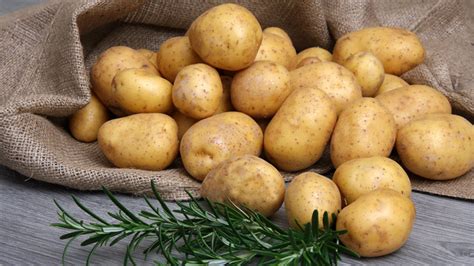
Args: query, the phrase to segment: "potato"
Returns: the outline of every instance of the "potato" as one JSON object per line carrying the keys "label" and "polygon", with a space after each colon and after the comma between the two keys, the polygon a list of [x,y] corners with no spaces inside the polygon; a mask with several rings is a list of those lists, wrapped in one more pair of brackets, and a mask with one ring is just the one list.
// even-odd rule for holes
{"label": "potato", "polygon": [[423,46],[416,34],[407,30],[399,28],[381,27],[372,27],[349,33],[338,39],[333,51],[333,57],[334,61],[343,65],[346,60],[351,56],[361,51],[367,51],[373,53],[382,63],[386,73],[399,76],[407,71],[412,69],[424,61],[425,51]]}
{"label": "potato", "polygon": [[123,46],[116,46],[108,49],[100,55],[96,62],[93,66],[91,72],[91,77],[92,89],[93,91],[104,105],[110,109],[115,115],[124,115],[117,107],[117,103],[113,100],[112,83],[113,78],[119,71],[132,68],[142,68],[154,74],[158,74],[158,72],[148,60],[138,52],[131,48]]}
{"label": "potato", "polygon": [[453,179],[462,175],[469,171],[474,165],[474,128],[472,124],[462,117],[456,115],[444,114],[431,114],[407,124],[398,131],[396,147],[397,151],[404,166],[414,173],[423,177],[434,180],[444,180]]}
{"label": "potato", "polygon": [[263,30],[263,33],[270,33],[282,37],[286,40],[293,46],[292,41],[288,34],[282,29],[278,27],[268,27]]}
{"label": "potato", "polygon": [[257,123],[260,127],[263,133],[264,133],[270,121],[269,119],[260,119],[256,120]]}
{"label": "potato", "polygon": [[105,123],[100,129],[98,135],[98,142],[101,149],[108,160],[118,167],[123,168],[134,168],[148,170],[162,170],[169,166],[176,157],[178,150],[178,128],[176,122],[168,115],[157,113],[150,114],[136,114],[121,118],[111,120]]}
{"label": "potato", "polygon": [[226,76],[221,76],[220,78],[222,83],[223,91],[223,93],[218,107],[214,114],[217,114],[234,110],[234,109],[231,102],[231,95],[230,91],[231,89],[232,77]]}
{"label": "potato", "polygon": [[165,78],[171,82],[174,82],[178,72],[186,66],[203,62],[201,59],[192,49],[190,43],[189,38],[185,36],[175,37],[169,39],[162,43],[159,50],[160,58],[158,68],[160,72]]}
{"label": "potato", "polygon": [[298,53],[292,64],[292,65],[291,69],[295,69],[304,59],[311,57],[315,57],[322,61],[323,62],[328,62],[332,61],[332,54],[328,51],[322,48],[318,47],[312,47],[304,50]]}
{"label": "potato", "polygon": [[347,204],[350,204],[362,195],[379,188],[389,188],[398,192],[407,197],[410,197],[411,191],[411,183],[409,177],[400,165],[394,161],[388,158],[379,156],[375,156],[375,157],[363,158],[351,160],[340,165],[335,172],[332,179],[335,182]]}
{"label": "potato", "polygon": [[94,94],[91,94],[91,98],[89,103],[74,113],[69,119],[69,128],[74,138],[80,141],[85,142],[92,142],[96,140],[99,129],[108,119],[109,121],[109,115],[107,110]]}
{"label": "potato", "polygon": [[178,111],[177,111],[173,113],[172,117],[175,121],[177,123],[178,129],[178,139],[181,140],[183,136],[190,127],[195,124],[198,120],[188,117]]}
{"label": "potato", "polygon": [[184,166],[190,175],[196,179],[202,181],[209,172],[220,163],[228,159],[236,156],[248,154],[252,155],[259,156],[261,152],[263,140],[263,134],[259,126],[251,117],[239,112],[225,112],[202,120],[193,125],[184,135],[181,141],[180,152]]}
{"label": "potato", "polygon": [[426,114],[440,113],[444,113],[448,114],[451,113],[451,107],[447,98],[440,92],[428,86],[422,85],[411,85],[403,87],[379,95],[375,98],[391,112],[396,122],[397,128],[400,128],[412,120],[419,118]]}
{"label": "potato", "polygon": [[344,66],[352,72],[353,72],[358,82],[361,86],[363,97],[369,97],[374,96],[383,82],[385,77],[384,67],[378,58],[374,54],[367,52],[362,51],[354,54],[347,59],[344,63]]}
{"label": "potato", "polygon": [[296,51],[292,44],[283,37],[270,33],[265,33],[264,31],[262,41],[255,59],[255,61],[271,61],[282,65],[288,69],[291,65],[296,56]]}
{"label": "potato", "polygon": [[120,110],[127,114],[140,113],[166,113],[172,110],[173,106],[171,94],[172,90],[172,84],[165,79],[144,69],[127,69],[117,73],[112,82],[113,98]]}
{"label": "potato", "polygon": [[[156,70],[160,69],[158,67],[158,60],[157,62],[158,53],[156,52],[150,51],[152,50],[145,49],[141,48],[143,49],[138,49],[137,52],[138,52],[143,56],[147,58],[148,60],[155,68]],[[160,73],[157,74],[160,75]]]}
{"label": "potato", "polygon": [[220,105],[223,93],[222,83],[218,72],[213,68],[204,64],[195,64],[184,67],[178,74],[172,89],[172,100],[176,108],[182,113],[192,118],[199,119],[208,117],[214,114]]}
{"label": "potato", "polygon": [[251,155],[243,155],[241,156],[233,157],[221,163],[208,173],[201,186],[201,195],[211,201],[224,203],[230,201],[238,206],[242,206],[260,213],[267,217],[273,215],[282,205],[285,193],[285,183],[283,177],[276,168],[261,158]]}
{"label": "potato", "polygon": [[336,168],[343,163],[353,159],[377,156],[381,156],[388,157],[390,154],[394,145],[396,136],[396,127],[395,122],[390,112],[375,99],[371,98],[362,98],[349,105],[340,115],[336,124],[331,140],[330,151],[331,161]]}
{"label": "potato", "polygon": [[322,90],[331,98],[335,105],[338,114],[348,105],[352,102],[362,97],[361,89],[354,75],[347,69],[333,62],[322,62],[317,64],[312,64],[301,67],[290,72],[290,83],[293,90],[300,88],[308,89],[311,88],[316,88]]}
{"label": "potato", "polygon": [[381,256],[392,253],[402,247],[408,239],[414,223],[415,217],[415,206],[411,200],[398,192],[390,189],[382,188],[373,191],[363,195],[342,210],[337,217],[336,230],[348,230],[348,233],[340,235],[341,242],[347,247],[364,257],[374,257]]}
{"label": "potato", "polygon": [[276,63],[269,61],[257,61],[248,68],[240,72],[234,76],[231,86],[231,101],[236,110],[243,112],[255,118],[267,118],[274,115],[291,92],[290,81],[290,75],[285,67]]}
{"label": "potato", "polygon": [[297,89],[289,96],[272,119],[265,130],[264,147],[267,158],[279,168],[286,171],[295,171],[307,168],[320,159],[325,147],[328,142],[337,119],[335,107],[330,99],[323,91],[312,88],[305,89]]}
{"label": "potato", "polygon": [[298,223],[301,226],[311,222],[314,210],[318,211],[319,228],[323,228],[323,216],[324,212],[327,212],[329,217],[329,221],[332,222],[332,213],[337,214],[341,208],[341,197],[337,186],[331,179],[313,172],[305,172],[295,177],[288,186],[285,196],[284,202],[290,228],[299,229]]}
{"label": "potato", "polygon": [[296,64],[296,68],[299,68],[306,65],[318,63],[322,62],[323,61],[316,57],[308,57],[304,59],[299,62],[297,66]]}
{"label": "potato", "polygon": [[406,81],[401,78],[400,77],[389,74],[385,74],[384,80],[382,84],[379,88],[375,96],[377,96],[383,93],[396,89],[407,86],[409,86],[409,85]]}
{"label": "potato", "polygon": [[196,19],[189,28],[188,34],[192,48],[206,63],[218,68],[228,70],[239,70],[247,67],[253,63],[262,40],[262,30],[258,21],[252,13],[244,7],[234,4],[229,3],[216,6],[208,10]]}

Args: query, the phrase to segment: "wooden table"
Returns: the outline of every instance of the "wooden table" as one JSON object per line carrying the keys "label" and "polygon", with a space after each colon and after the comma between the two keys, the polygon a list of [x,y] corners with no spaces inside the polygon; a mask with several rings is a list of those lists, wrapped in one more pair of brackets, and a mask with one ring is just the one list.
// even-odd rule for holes
{"label": "wooden table", "polygon": [[[100,192],[81,192],[58,186],[30,180],[4,167],[0,167],[0,265],[22,265],[29,264],[56,265],[60,263],[62,251],[66,242],[58,239],[64,231],[50,226],[51,223],[57,222],[56,208],[53,203],[53,199],[57,200],[65,209],[82,218],[88,219],[74,204],[69,195],[73,194],[79,197],[85,205],[101,213],[111,210],[115,210],[112,203]],[[457,265],[474,265],[474,206],[473,202],[440,197],[419,193],[413,193],[413,198],[417,211],[417,216],[414,228],[406,245],[400,250],[390,255],[378,258],[368,259],[355,259],[344,256],[342,264],[371,264],[376,265],[385,264],[408,265],[420,264]],[[121,264],[124,252],[124,244],[99,249],[92,261],[99,264]],[[67,258],[67,264],[84,264],[88,249],[81,247],[77,243],[70,247]],[[129,208],[137,211],[146,207],[144,201],[140,198],[127,195],[118,195],[119,199]],[[282,208],[272,219],[283,226],[287,226],[284,210]],[[153,260],[144,261],[142,254],[136,254],[136,261],[141,264],[151,264]]]}

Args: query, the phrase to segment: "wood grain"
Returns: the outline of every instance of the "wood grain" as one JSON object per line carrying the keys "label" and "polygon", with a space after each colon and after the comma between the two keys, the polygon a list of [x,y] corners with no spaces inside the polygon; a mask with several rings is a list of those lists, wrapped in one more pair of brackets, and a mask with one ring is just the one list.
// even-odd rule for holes
{"label": "wood grain", "polygon": [[[0,265],[23,265],[28,264],[55,265],[60,263],[61,256],[65,241],[59,240],[59,236],[64,232],[59,229],[54,228],[49,225],[56,222],[56,208],[53,203],[54,198],[71,213],[87,220],[87,218],[74,204],[69,195],[74,194],[87,206],[101,213],[114,209],[112,203],[100,192],[81,192],[32,180],[26,180],[21,175],[0,166]],[[364,265],[394,264],[401,265],[426,264],[455,264],[474,265],[474,206],[472,202],[452,199],[417,193],[413,193],[413,197],[417,210],[417,217],[413,231],[406,245],[400,250],[390,255],[378,258],[368,259],[356,259],[344,256],[341,264]],[[118,264],[122,262],[125,245],[119,244],[113,247],[100,248],[93,258],[93,262],[99,264]],[[67,258],[67,264],[84,264],[88,249],[75,244],[70,247]],[[139,210],[146,207],[142,199],[127,195],[118,195],[119,199],[127,206],[134,210]],[[272,219],[281,225],[287,226],[283,208]],[[156,257],[144,261],[142,255],[137,253],[135,257],[138,264],[151,264]]]}

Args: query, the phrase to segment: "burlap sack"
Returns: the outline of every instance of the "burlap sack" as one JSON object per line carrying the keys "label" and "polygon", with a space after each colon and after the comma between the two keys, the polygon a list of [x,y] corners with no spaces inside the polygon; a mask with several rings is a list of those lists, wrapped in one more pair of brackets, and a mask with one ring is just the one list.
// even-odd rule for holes
{"label": "burlap sack", "polygon": [[[149,191],[150,180],[154,179],[164,198],[179,200],[188,198],[182,191],[188,190],[197,195],[199,184],[188,177],[178,161],[168,170],[157,172],[114,168],[105,158],[95,143],[85,144],[74,140],[64,128],[64,119],[89,101],[90,93],[89,70],[99,53],[114,45],[125,45],[136,48],[158,49],[161,42],[171,36],[180,35],[201,12],[222,1],[183,1],[166,0],[146,1],[107,0],[56,1],[1,17],[0,24],[0,163],[28,177],[83,190],[95,190],[104,185],[116,191],[140,194]],[[472,119],[474,113],[473,92],[474,53],[472,33],[467,28],[463,5],[456,1],[396,1],[392,0],[378,1],[363,0],[341,1],[328,0],[298,1],[254,1],[247,0],[239,2],[253,11],[263,26],[279,26],[288,31],[298,50],[312,46],[318,46],[331,49],[335,39],[346,33],[363,27],[381,25],[402,27],[417,32],[427,49],[427,60],[424,64],[404,75],[409,82],[427,84],[437,88],[447,95],[455,109]],[[442,195],[474,199],[473,171],[466,175],[451,182],[434,182],[413,179],[414,189]],[[311,170],[325,172],[330,170],[326,158]]]}

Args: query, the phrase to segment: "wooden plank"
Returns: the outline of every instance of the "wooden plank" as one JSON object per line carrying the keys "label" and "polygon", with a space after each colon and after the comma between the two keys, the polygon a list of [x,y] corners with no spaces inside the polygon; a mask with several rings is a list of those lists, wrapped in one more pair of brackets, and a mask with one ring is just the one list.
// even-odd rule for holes
{"label": "wooden plank", "polygon": [[[64,232],[48,225],[57,221],[56,209],[53,203],[53,198],[57,200],[68,210],[73,214],[88,219],[74,204],[70,197],[70,193],[77,195],[85,205],[102,213],[113,209],[113,204],[100,192],[80,192],[57,186],[30,180],[0,166],[0,255],[0,265],[46,264],[48,265],[60,263],[62,251],[66,243],[58,238]],[[474,265],[474,206],[472,202],[440,197],[418,193],[414,193],[413,197],[417,210],[417,217],[414,229],[407,244],[400,250],[390,255],[378,258],[366,259],[343,258],[343,264],[368,265],[391,264],[403,265],[424,264],[457,264]],[[121,244],[113,247],[101,248],[93,258],[93,262],[99,264],[120,264],[123,257],[125,245]],[[67,264],[81,264],[85,262],[88,249],[81,247],[77,243],[70,247],[67,258]],[[145,208],[145,204],[141,198],[125,195],[118,195],[119,199],[127,206],[134,210]],[[272,219],[281,225],[287,226],[283,207]],[[150,264],[155,258],[150,258],[144,262],[142,254],[136,254],[136,259],[138,264]]]}

